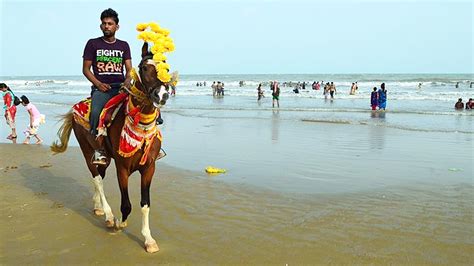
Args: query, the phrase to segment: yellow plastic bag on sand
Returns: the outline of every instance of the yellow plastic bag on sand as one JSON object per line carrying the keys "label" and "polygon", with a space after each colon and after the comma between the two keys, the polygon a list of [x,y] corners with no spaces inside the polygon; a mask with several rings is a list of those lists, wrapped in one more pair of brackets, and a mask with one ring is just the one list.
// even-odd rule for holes
{"label": "yellow plastic bag on sand", "polygon": [[208,173],[214,174],[215,173],[224,173],[227,171],[224,169],[218,168],[210,166],[209,166],[204,170]]}

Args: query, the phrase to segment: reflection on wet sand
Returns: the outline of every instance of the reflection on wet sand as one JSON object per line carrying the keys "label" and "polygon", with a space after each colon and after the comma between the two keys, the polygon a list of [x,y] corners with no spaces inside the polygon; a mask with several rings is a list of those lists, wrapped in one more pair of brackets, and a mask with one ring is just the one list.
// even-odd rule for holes
{"label": "reflection on wet sand", "polygon": [[[370,149],[373,150],[383,150],[385,145],[386,133],[386,127],[381,126],[371,125],[369,130],[370,144]],[[386,112],[384,111],[377,111],[373,110],[375,111],[371,111],[371,118],[376,119],[380,119],[381,124],[385,122],[385,116]]]}
{"label": "reflection on wet sand", "polygon": [[278,109],[274,110],[272,110],[272,118],[271,123],[272,127],[271,131],[272,135],[272,140],[276,142],[278,142],[279,137],[280,123],[280,114]]}

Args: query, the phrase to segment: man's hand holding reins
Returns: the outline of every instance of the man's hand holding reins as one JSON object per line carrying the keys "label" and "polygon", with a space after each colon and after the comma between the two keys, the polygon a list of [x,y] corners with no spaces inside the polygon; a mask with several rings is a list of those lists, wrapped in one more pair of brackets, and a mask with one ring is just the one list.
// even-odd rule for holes
{"label": "man's hand holding reins", "polygon": [[126,78],[125,80],[121,85],[121,87],[124,87],[129,90],[130,89],[132,85],[131,82],[131,78]]}
{"label": "man's hand holding reins", "polygon": [[99,82],[96,84],[95,85],[98,89],[99,90],[103,92],[104,92],[108,91],[111,87],[110,85],[105,83]]}

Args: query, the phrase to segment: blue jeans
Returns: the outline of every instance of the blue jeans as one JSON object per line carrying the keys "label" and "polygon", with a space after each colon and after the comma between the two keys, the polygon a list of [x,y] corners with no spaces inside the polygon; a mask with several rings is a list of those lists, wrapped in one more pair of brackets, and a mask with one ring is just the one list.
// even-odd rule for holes
{"label": "blue jeans", "polygon": [[103,92],[99,90],[94,86],[91,87],[92,91],[91,92],[91,113],[89,118],[90,126],[90,131],[93,136],[97,136],[98,131],[97,129],[99,122],[100,114],[103,108],[108,101],[113,97],[118,94],[120,88],[111,84],[112,88],[106,92]]}

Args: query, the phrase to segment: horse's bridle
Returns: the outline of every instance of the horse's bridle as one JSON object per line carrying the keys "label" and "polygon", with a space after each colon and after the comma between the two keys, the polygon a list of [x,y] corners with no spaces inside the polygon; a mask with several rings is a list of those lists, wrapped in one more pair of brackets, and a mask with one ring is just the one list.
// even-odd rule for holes
{"label": "horse's bridle", "polygon": [[[143,85],[141,86],[145,86],[142,81],[143,79],[141,75],[142,75],[142,71],[140,70],[144,67],[143,66],[144,63],[155,66],[155,70],[156,69],[156,65],[154,61],[152,60],[152,56],[148,56],[148,55],[144,57],[138,66],[138,74],[139,82]],[[151,96],[150,94],[156,89],[160,89],[161,85],[165,86],[162,83],[160,86],[161,81],[159,80],[153,84],[152,85],[152,86],[148,88],[146,86],[145,88],[147,96],[149,97]],[[147,63],[150,62],[151,60],[151,63]]]}

